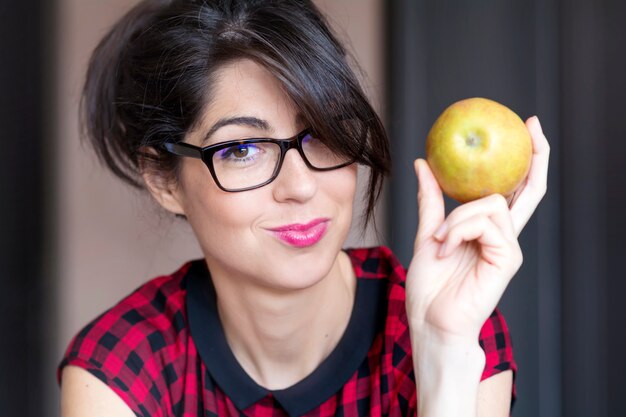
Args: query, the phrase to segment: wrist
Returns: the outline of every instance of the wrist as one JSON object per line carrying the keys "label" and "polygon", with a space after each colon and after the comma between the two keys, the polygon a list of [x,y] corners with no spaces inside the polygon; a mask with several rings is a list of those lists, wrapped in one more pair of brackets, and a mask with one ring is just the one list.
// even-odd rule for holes
{"label": "wrist", "polygon": [[[426,311],[418,306],[414,306],[407,300],[406,306],[407,314],[407,319],[411,334],[418,337],[420,341],[427,339],[435,343],[443,345],[474,345],[478,346],[478,341],[481,328],[485,320],[477,320],[473,317],[467,314],[448,314],[447,310],[430,311]],[[480,321],[480,326],[475,323]]]}
{"label": "wrist", "polygon": [[[478,383],[486,362],[485,354],[478,342],[472,343],[443,344],[426,339],[416,339],[412,337],[413,357],[416,367],[416,376],[421,375],[428,377],[432,375],[440,375],[441,377],[454,376],[461,377],[465,380],[471,381],[477,378]],[[426,378],[423,382],[427,384],[430,378]]]}
{"label": "wrist", "polygon": [[439,339],[427,338],[412,338],[413,354],[418,402],[418,415],[422,417],[443,416],[475,416],[480,379],[485,365],[485,355],[478,342],[470,343],[461,342],[457,343],[440,343]]}

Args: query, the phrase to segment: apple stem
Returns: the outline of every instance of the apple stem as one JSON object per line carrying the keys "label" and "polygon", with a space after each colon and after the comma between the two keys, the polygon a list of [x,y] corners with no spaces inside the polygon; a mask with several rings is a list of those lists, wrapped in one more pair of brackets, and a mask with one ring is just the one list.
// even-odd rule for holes
{"label": "apple stem", "polygon": [[480,139],[478,135],[473,132],[471,134],[470,132],[466,141],[467,145],[473,147],[475,147],[479,145],[480,143]]}

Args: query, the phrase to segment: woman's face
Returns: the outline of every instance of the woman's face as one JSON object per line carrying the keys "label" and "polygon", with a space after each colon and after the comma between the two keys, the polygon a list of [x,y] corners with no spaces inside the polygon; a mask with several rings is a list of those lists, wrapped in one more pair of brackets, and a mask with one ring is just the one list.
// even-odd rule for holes
{"label": "woman's face", "polygon": [[[354,164],[343,168],[327,171],[314,171],[308,168],[296,149],[287,151],[279,176],[272,182],[260,188],[241,192],[225,192],[218,188],[204,163],[197,159],[183,158],[180,179],[173,195],[181,210],[186,216],[199,241],[213,275],[230,279],[245,280],[253,284],[280,290],[307,288],[326,276],[335,262],[349,230],[356,185],[356,168]],[[290,138],[305,128],[294,105],[283,91],[280,84],[267,70],[249,60],[241,60],[222,68],[218,73],[212,94],[213,100],[206,109],[197,127],[184,140],[199,147],[234,139],[266,137],[273,138]],[[241,120],[224,124],[215,130],[216,123],[235,118]],[[242,122],[241,118],[256,120],[255,124]],[[207,134],[213,127],[214,132],[206,139]]]}

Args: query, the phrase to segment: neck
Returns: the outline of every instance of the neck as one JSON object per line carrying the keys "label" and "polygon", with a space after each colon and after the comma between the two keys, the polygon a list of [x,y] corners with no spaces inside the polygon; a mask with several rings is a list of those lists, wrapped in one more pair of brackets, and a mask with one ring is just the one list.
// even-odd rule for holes
{"label": "neck", "polygon": [[219,279],[212,275],[216,290],[219,315],[230,347],[241,366],[258,384],[272,390],[283,389],[293,385],[311,373],[330,354],[341,338],[348,324],[353,307],[356,283],[350,260],[344,252],[340,252],[329,273],[321,280],[311,287],[301,290],[279,293],[244,282],[230,279]]}

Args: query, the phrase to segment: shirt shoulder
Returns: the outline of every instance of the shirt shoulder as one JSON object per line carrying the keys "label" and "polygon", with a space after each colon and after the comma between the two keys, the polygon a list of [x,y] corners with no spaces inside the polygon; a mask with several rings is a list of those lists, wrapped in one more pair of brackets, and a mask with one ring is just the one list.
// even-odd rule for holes
{"label": "shirt shoulder", "polygon": [[481,379],[485,379],[500,372],[507,370],[512,370],[515,376],[517,368],[513,355],[513,345],[510,332],[504,316],[497,307],[484,324],[480,332],[479,343],[481,347],[485,352],[486,358],[486,365]]}
{"label": "shirt shoulder", "polygon": [[71,341],[58,368],[57,377],[60,385],[63,368],[69,364],[83,368],[101,380],[118,394],[137,415],[159,415],[160,404],[158,400],[164,396],[168,385],[175,383],[178,378],[177,365],[183,358],[188,331],[188,323],[186,309],[186,275],[193,262],[188,262],[172,274],[157,277],[147,282],[84,327]]}
{"label": "shirt shoulder", "polygon": [[[385,285],[387,306],[386,310],[387,320],[391,318],[401,322],[405,325],[399,327],[405,327],[406,323],[406,310],[405,305],[406,295],[405,291],[406,271],[404,267],[400,262],[392,251],[386,246],[375,247],[348,249],[347,252],[350,256],[357,279],[368,280],[378,280],[383,281]],[[391,326],[397,328],[397,326]]]}
{"label": "shirt shoulder", "polygon": [[404,267],[390,249],[385,246],[376,246],[378,247],[352,248],[346,250],[351,259],[356,276],[361,279],[384,279],[389,280],[390,284],[404,286],[406,278],[406,273]]}

